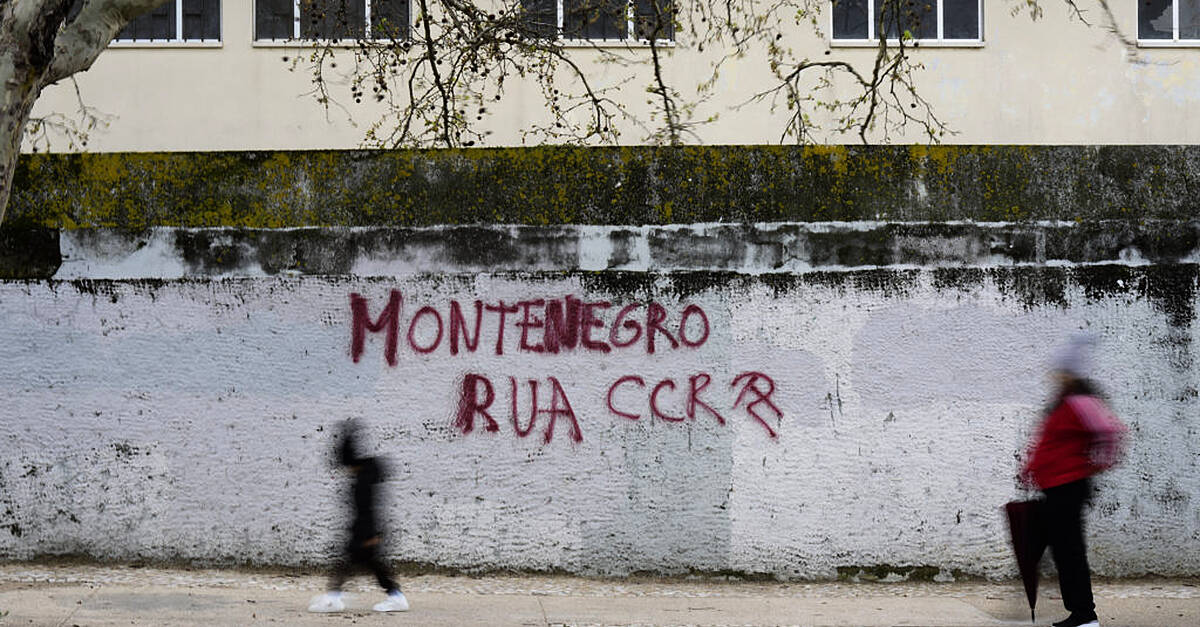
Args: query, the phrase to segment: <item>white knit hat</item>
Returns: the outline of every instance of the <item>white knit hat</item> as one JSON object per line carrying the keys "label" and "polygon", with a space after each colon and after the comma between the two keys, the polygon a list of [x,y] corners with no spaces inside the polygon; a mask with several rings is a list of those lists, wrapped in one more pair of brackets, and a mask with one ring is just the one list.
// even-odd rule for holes
{"label": "white knit hat", "polygon": [[1068,340],[1066,344],[1059,348],[1052,361],[1052,370],[1069,374],[1077,378],[1085,378],[1090,370],[1091,360],[1091,350],[1097,341],[1091,333],[1079,332],[1072,335]]}

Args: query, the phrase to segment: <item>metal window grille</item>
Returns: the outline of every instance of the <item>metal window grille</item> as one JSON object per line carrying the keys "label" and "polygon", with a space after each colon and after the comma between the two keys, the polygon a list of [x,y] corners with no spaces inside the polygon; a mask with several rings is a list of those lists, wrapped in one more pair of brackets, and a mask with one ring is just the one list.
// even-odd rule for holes
{"label": "metal window grille", "polygon": [[379,39],[404,39],[409,35],[409,0],[257,0],[255,7],[255,38],[259,40],[324,39],[335,40],[368,38]]}
{"label": "metal window grille", "polygon": [[116,37],[116,41],[130,42],[180,43],[185,42],[215,42],[221,40],[220,0],[175,0],[166,3],[140,16],[128,24]]}
{"label": "metal window grille", "polygon": [[651,36],[663,41],[674,39],[674,0],[521,0],[526,26],[534,36],[575,40],[610,41],[627,42],[633,40],[644,41]]}
{"label": "metal window grille", "polygon": [[876,41],[881,35],[891,39],[908,38],[920,41],[981,41],[983,29],[982,0],[832,0],[831,31],[833,40],[851,40]]}

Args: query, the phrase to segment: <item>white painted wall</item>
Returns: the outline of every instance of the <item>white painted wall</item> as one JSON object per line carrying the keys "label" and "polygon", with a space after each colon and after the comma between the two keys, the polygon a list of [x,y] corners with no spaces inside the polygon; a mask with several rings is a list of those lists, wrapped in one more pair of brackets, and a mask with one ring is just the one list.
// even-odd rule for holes
{"label": "white painted wall", "polygon": [[[340,535],[344,478],[329,464],[332,428],[342,417],[364,417],[374,450],[389,458],[390,557],[451,567],[549,569],[606,574],[730,570],[806,578],[835,576],[837,566],[928,565],[992,576],[1015,574],[1000,506],[1021,493],[1015,486],[1017,459],[1046,399],[1045,368],[1055,345],[1074,329],[1089,329],[1102,339],[1095,370],[1134,435],[1127,463],[1105,476],[1090,522],[1092,568],[1100,575],[1200,573],[1200,440],[1196,432],[1195,325],[1175,326],[1131,284],[1128,292],[1098,296],[1069,281],[1063,304],[1031,304],[993,281],[944,287],[928,269],[907,271],[912,279],[859,287],[858,273],[814,275],[778,292],[768,282],[731,280],[680,298],[671,278],[661,278],[653,292],[617,296],[588,287],[591,276],[544,273],[370,277],[205,277],[168,280],[0,282],[0,444],[0,560],[73,552],[106,559],[165,559],[286,564],[324,562]],[[515,350],[519,331],[509,320],[503,356],[485,339],[475,354],[415,354],[404,339],[409,320],[425,304],[446,314],[448,303],[564,297],[625,303],[659,301],[675,324],[687,303],[704,308],[712,334],[698,349],[537,354]],[[583,431],[575,444],[562,417],[549,444],[541,436],[546,417],[528,438],[517,437],[508,416],[508,377],[560,380]],[[728,419],[723,427],[708,416],[676,424],[647,417],[645,390],[619,388],[616,406],[644,414],[636,421],[616,416],[606,406],[607,387],[622,375],[674,379],[682,389],[663,392],[664,407],[679,412],[688,376],[702,371],[714,379],[702,397]],[[361,293],[377,316],[392,288],[404,295],[398,365],[386,366],[381,335],[370,334],[361,361],[352,362],[350,293]],[[498,433],[454,429],[458,381],[467,373],[485,374],[496,384]],[[782,418],[769,420],[775,439],[738,404],[730,379],[747,370],[771,376]],[[482,334],[495,342],[495,315],[487,316]],[[522,385],[520,404],[525,425],[529,390]],[[414,336],[422,344],[433,340],[423,324]]]}
{"label": "white painted wall", "polygon": [[[985,0],[983,10],[983,44],[964,47],[926,46],[914,52],[913,59],[925,67],[915,73],[917,89],[954,133],[940,138],[942,142],[972,144],[1185,144],[1200,142],[1200,117],[1193,114],[1200,100],[1200,66],[1195,47],[1126,47],[1108,31],[1099,6],[1081,5],[1093,26],[1082,25],[1064,2],[1043,2],[1044,16],[1035,21],[1008,2]],[[254,44],[252,2],[223,2],[223,40],[220,47],[115,47],[105,52],[90,71],[77,76],[84,103],[110,123],[91,132],[87,151],[262,150],[358,147],[382,111],[369,104],[354,104],[347,79],[336,74],[353,64],[347,56],[328,78],[338,105],[326,112],[311,96],[311,75],[304,66],[288,71],[302,48]],[[746,105],[751,96],[770,88],[772,76],[761,52],[724,64],[710,97],[697,106],[692,122],[718,116],[715,123],[697,126],[688,142],[710,144],[778,143],[790,114],[783,100]],[[572,49],[572,59],[589,70],[593,85],[624,105],[640,123],[621,122],[623,143],[644,143],[654,128],[645,93],[651,81],[648,49],[610,49],[624,57],[626,64],[603,63],[594,49]],[[490,105],[488,146],[524,145],[520,131],[548,118],[539,86],[512,82],[506,99]],[[828,26],[815,30],[806,22],[793,28],[785,42],[800,59],[845,60],[869,75],[875,50],[831,43]],[[676,47],[665,51],[665,77],[687,99],[712,75],[715,51],[701,52],[682,27]],[[71,119],[80,107],[74,84],[68,81],[45,92],[34,115],[62,114]],[[1137,39],[1136,3],[1111,3],[1117,26],[1127,38]],[[876,133],[870,139],[898,143],[927,142],[917,127],[906,132]],[[859,143],[857,134],[817,133],[817,142]],[[852,96],[849,83],[841,82],[822,101]],[[70,145],[61,140],[50,144],[53,150],[68,150]],[[823,114],[817,107],[810,113],[820,122]]]}

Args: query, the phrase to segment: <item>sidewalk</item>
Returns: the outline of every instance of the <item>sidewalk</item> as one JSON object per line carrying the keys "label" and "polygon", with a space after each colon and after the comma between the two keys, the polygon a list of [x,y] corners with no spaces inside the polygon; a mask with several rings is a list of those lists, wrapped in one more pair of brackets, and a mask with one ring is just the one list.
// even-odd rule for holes
{"label": "sidewalk", "polygon": [[[0,625],[76,626],[139,625],[173,626],[278,624],[291,625],[551,626],[556,625],[746,625],[964,627],[1031,624],[1023,592],[1016,582],[923,583],[768,583],[709,580],[652,579],[608,580],[552,576],[424,576],[399,578],[413,608],[405,614],[375,614],[369,607],[383,596],[368,578],[355,578],[347,588],[349,611],[324,615],[305,612],[309,599],[323,590],[324,576],[314,572],[259,572],[68,565],[0,564],[0,613]],[[1157,579],[1099,582],[1094,586],[1102,625],[1106,627],[1200,626],[1200,581]],[[1054,580],[1043,580],[1037,625],[1048,625],[1064,616]]]}

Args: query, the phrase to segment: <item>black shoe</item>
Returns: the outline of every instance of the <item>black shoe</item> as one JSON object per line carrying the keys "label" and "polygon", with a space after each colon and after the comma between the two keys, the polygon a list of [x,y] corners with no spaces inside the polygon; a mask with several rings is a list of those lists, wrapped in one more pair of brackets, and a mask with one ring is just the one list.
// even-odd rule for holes
{"label": "black shoe", "polygon": [[1073,613],[1068,618],[1058,622],[1053,623],[1053,627],[1099,627],[1098,618],[1095,613],[1081,614],[1083,613]]}

